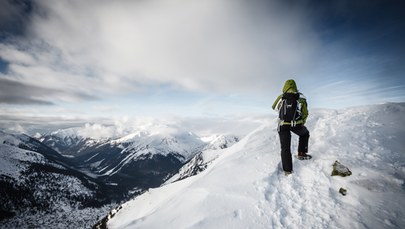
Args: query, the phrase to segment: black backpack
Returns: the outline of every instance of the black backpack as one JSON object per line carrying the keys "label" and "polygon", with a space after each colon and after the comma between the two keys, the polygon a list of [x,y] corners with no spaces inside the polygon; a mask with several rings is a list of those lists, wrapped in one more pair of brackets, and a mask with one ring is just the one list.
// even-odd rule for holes
{"label": "black backpack", "polygon": [[300,119],[301,117],[301,113],[299,101],[298,101],[300,97],[299,93],[284,93],[282,97],[281,108],[280,106],[279,116],[280,120],[286,121],[287,122],[296,121]]}

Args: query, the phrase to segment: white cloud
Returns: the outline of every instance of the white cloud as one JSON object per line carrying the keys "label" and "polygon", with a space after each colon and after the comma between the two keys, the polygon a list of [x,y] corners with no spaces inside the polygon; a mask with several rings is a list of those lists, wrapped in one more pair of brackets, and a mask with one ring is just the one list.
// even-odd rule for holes
{"label": "white cloud", "polygon": [[[391,92],[389,88],[404,81],[395,79],[401,76],[400,60],[388,58],[383,59],[376,55],[362,55],[364,50],[357,50],[353,44],[368,43],[367,36],[359,36],[358,32],[349,33],[338,24],[329,26],[334,18],[324,17],[336,4],[330,3],[313,8],[311,2],[272,0],[152,0],[142,1],[118,0],[61,1],[37,0],[30,14],[25,14],[23,8],[12,8],[13,4],[5,3],[0,11],[1,26],[20,25],[18,36],[9,37],[0,44],[0,68],[7,62],[7,71],[0,72],[0,78],[4,88],[0,94],[0,103],[8,105],[21,104],[70,106],[87,107],[82,111],[88,114],[106,114],[113,115],[131,110],[132,114],[168,113],[173,110],[178,113],[215,113],[266,109],[267,98],[270,107],[272,101],[281,91],[282,85],[287,78],[294,78],[300,88],[307,96],[311,105],[323,107],[338,103],[340,107],[351,103],[353,97],[362,103],[370,101],[369,91],[375,92],[372,101],[403,99],[402,87]],[[321,86],[327,83],[345,80],[349,86]],[[354,86],[359,78],[368,82],[361,85],[361,90]],[[241,99],[226,99],[227,95],[239,94]],[[338,11],[337,18],[346,19],[345,13]],[[385,91],[375,89],[385,87]],[[392,83],[386,83],[387,77]],[[374,82],[368,80],[379,78]]]}
{"label": "white cloud", "polygon": [[92,138],[97,139],[101,139],[110,138],[111,136],[115,136],[115,132],[114,128],[101,125],[102,124],[91,124],[87,123],[84,127],[79,129],[78,132],[80,136]]}
{"label": "white cloud", "polygon": [[[192,118],[188,117],[155,118],[141,117],[126,117],[116,118],[113,120],[113,124],[90,124],[88,123],[78,128],[79,135],[92,138],[119,138],[130,134],[142,132],[147,132],[151,134],[160,133],[172,133],[189,131],[201,136],[208,136],[216,134],[231,134],[243,136],[261,125],[269,123],[269,117],[266,115],[244,116],[242,115],[236,116],[208,117],[196,117]],[[275,116],[271,118],[277,118]]]}
{"label": "white cloud", "polygon": [[[168,85],[188,90],[225,92],[240,91],[259,91],[277,87],[284,78],[305,70],[310,64],[310,57],[316,49],[316,41],[300,10],[286,10],[274,1],[268,4],[261,1],[227,0],[177,0],[173,1],[161,0],[139,1],[56,1],[44,0],[38,2],[40,11],[32,17],[29,31],[32,47],[17,51],[15,55],[7,56],[2,49],[2,57],[11,63],[10,68],[13,73],[27,82],[39,85],[48,85],[55,88],[84,93],[100,94],[104,93],[113,94],[137,91],[148,85]],[[68,102],[70,98],[59,98]],[[22,58],[24,62],[30,64],[20,64]]]}
{"label": "white cloud", "polygon": [[32,65],[36,64],[36,61],[31,54],[21,50],[16,49],[14,46],[10,45],[0,44],[0,48],[1,52],[0,53],[0,57],[3,58],[12,63],[20,65]]}
{"label": "white cloud", "polygon": [[17,134],[25,133],[27,132],[25,128],[19,124],[14,123],[14,124],[11,125],[7,130],[8,132],[13,133],[19,133]]}

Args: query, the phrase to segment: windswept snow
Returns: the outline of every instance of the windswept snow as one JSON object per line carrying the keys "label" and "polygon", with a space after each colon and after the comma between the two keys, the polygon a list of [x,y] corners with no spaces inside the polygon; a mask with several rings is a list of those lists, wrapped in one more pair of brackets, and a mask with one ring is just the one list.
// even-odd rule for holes
{"label": "windswept snow", "polygon": [[[293,160],[294,174],[287,176],[280,172],[280,148],[276,128],[276,119],[271,120],[245,137],[229,148],[216,151],[207,151],[207,157],[216,159],[209,164],[207,169],[195,176],[154,189],[124,204],[120,210],[108,221],[108,228],[273,228],[405,228],[405,209],[403,200],[405,199],[405,141],[404,118],[405,104],[385,104],[337,111],[333,110],[319,110],[311,112],[307,127],[311,132],[310,149],[313,159],[306,161]],[[336,160],[349,167],[353,174],[348,177],[331,177],[332,165]],[[296,153],[297,137],[293,136],[292,153]],[[338,192],[341,187],[347,189],[347,195],[343,196]]]}

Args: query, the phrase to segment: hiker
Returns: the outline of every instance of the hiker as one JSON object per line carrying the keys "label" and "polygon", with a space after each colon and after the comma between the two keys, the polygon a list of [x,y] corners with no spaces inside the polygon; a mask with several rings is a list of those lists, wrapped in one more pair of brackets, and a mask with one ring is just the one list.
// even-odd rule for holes
{"label": "hiker", "polygon": [[282,92],[284,92],[274,101],[272,108],[279,111],[279,118],[278,131],[280,139],[281,149],[281,155],[282,167],[286,175],[291,174],[293,170],[292,164],[291,145],[291,132],[298,135],[299,137],[298,153],[297,158],[301,160],[312,158],[307,154],[308,150],[309,132],[304,125],[308,116],[307,104],[306,99],[298,90],[295,81],[290,79],[285,82]]}

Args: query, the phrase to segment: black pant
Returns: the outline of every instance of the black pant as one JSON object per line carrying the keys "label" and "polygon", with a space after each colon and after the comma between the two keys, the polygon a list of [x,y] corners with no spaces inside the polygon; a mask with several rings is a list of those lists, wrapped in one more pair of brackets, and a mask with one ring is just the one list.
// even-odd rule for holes
{"label": "black pant", "polygon": [[307,153],[308,151],[309,132],[305,126],[303,125],[298,125],[294,127],[289,126],[285,125],[281,125],[279,129],[279,133],[281,148],[281,158],[284,172],[285,171],[292,171],[292,167],[291,144],[291,131],[299,136],[299,139],[298,152],[302,152]]}

